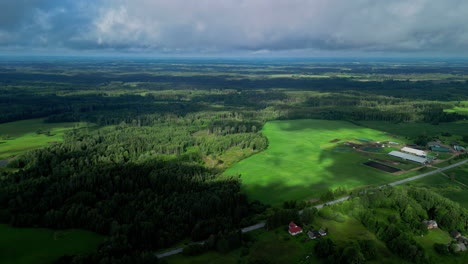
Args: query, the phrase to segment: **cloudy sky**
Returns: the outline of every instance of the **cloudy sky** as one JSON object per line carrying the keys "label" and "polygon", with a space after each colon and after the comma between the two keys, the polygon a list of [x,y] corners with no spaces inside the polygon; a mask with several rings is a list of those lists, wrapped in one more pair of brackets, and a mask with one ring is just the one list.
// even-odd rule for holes
{"label": "cloudy sky", "polygon": [[300,56],[327,56],[353,54],[367,55],[398,54],[403,55],[468,56],[468,1],[463,0],[254,0],[0,0],[0,53],[51,54],[127,54],[176,55],[214,55],[231,54],[251,56],[289,55]]}

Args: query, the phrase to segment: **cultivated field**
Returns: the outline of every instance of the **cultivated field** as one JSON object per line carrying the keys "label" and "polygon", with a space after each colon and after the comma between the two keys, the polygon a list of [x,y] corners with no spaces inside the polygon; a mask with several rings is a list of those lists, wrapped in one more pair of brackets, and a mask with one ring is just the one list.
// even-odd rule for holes
{"label": "cultivated field", "polygon": [[[388,159],[386,153],[374,154],[358,152],[351,147],[343,145],[344,140],[360,142],[352,139],[371,139],[375,141],[389,139],[389,135],[376,130],[360,127],[344,121],[306,120],[294,120],[290,121],[276,121],[267,123],[262,131],[269,141],[269,147],[264,151],[246,159],[234,165],[225,172],[225,174],[240,174],[244,190],[251,199],[257,199],[263,202],[273,204],[288,200],[297,200],[317,198],[329,189],[335,189],[339,187],[354,188],[360,186],[372,184],[380,184],[400,177],[362,164],[368,160],[377,158]],[[417,166],[411,163],[397,167],[405,170]]]}
{"label": "cultivated field", "polygon": [[14,228],[10,226],[1,224],[0,227],[0,263],[25,264],[47,264],[51,263],[60,257],[65,255],[80,254],[87,254],[96,250],[98,245],[104,238],[91,232],[79,230],[63,230],[57,231],[48,229],[36,228]]}

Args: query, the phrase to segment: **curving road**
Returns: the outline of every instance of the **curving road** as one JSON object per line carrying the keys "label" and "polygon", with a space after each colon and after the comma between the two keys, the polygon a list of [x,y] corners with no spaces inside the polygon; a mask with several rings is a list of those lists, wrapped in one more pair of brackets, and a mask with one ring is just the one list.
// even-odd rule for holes
{"label": "curving road", "polygon": [[[415,176],[391,183],[384,185],[378,187],[381,188],[387,185],[393,186],[401,184],[418,179],[450,169],[459,166],[468,162],[468,160],[464,160],[454,164],[429,172],[425,173]],[[156,257],[161,258],[167,257],[173,255],[183,252],[183,248],[179,248],[173,250],[158,254],[156,254]],[[314,206],[315,208],[319,209],[325,206],[335,204],[344,201],[348,200],[351,196],[347,196],[342,198],[334,200],[329,202]],[[246,227],[241,230],[243,234],[244,233],[259,229],[264,227],[266,223],[262,222],[252,226]],[[302,214],[303,210],[298,213]],[[204,242],[200,242],[200,244],[204,244]]]}

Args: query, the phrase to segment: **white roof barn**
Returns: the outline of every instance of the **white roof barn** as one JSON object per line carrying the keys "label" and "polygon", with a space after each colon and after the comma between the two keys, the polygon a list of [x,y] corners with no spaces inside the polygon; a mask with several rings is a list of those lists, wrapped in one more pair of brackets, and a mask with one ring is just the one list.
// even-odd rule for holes
{"label": "white roof barn", "polygon": [[424,164],[428,162],[428,161],[426,158],[420,157],[413,155],[412,155],[398,151],[393,151],[388,154],[388,155],[400,158],[411,161],[416,162],[422,164]]}
{"label": "white roof barn", "polygon": [[426,152],[421,150],[416,149],[407,147],[405,147],[401,149],[401,151],[406,152],[411,154],[415,154],[415,155],[424,157],[426,156]]}

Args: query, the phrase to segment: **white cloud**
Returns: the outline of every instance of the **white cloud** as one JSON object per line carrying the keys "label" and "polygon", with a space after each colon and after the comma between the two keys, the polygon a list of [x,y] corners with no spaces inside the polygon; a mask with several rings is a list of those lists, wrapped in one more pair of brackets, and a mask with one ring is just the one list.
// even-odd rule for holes
{"label": "white cloud", "polygon": [[[267,51],[273,53],[278,51],[297,50],[389,51],[462,52],[468,52],[468,1],[460,0],[435,1],[431,0],[387,0],[383,1],[369,0],[199,0],[62,0],[46,0],[51,4],[31,7],[36,11],[32,18],[22,17],[23,24],[31,27],[19,32],[24,38],[4,38],[3,43],[10,41],[15,45],[35,45],[33,39],[47,39],[49,46],[53,43],[74,49],[82,49],[151,50],[163,52],[201,52],[205,53],[234,50],[243,50],[252,53]],[[4,35],[18,31],[11,25],[11,30],[5,29]],[[18,16],[10,16],[8,24],[14,25],[10,20]],[[18,0],[24,5],[26,0]]]}

